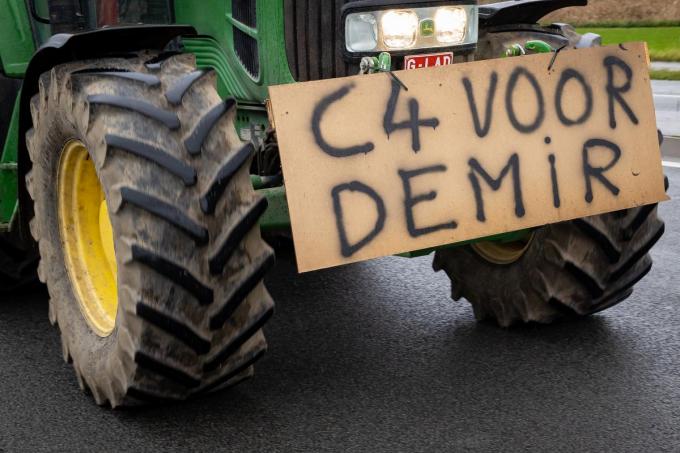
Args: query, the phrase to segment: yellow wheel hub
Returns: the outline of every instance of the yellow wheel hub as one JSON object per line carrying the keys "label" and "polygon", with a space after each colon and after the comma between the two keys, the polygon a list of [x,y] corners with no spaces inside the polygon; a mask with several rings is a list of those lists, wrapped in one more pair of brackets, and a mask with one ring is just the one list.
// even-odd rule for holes
{"label": "yellow wheel hub", "polygon": [[76,139],[65,144],[61,155],[57,179],[59,228],[61,241],[65,262],[73,289],[83,315],[94,332],[101,336],[108,336],[114,330],[118,302],[117,285],[117,267],[114,248],[113,234],[105,197],[91,158],[84,144]]}
{"label": "yellow wheel hub", "polygon": [[535,235],[532,233],[525,238],[519,240],[508,242],[500,242],[490,241],[473,243],[472,246],[476,253],[486,260],[495,264],[504,265],[508,265],[517,261],[522,257],[529,247]]}

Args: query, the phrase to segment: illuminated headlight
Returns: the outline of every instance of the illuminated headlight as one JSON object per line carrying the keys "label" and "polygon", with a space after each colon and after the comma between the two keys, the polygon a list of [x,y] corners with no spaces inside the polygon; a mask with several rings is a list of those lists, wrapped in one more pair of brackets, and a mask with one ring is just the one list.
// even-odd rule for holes
{"label": "illuminated headlight", "polygon": [[399,11],[391,10],[383,14],[380,21],[380,27],[383,44],[387,47],[393,49],[404,49],[412,47],[416,42],[419,22],[417,14],[413,11],[403,10]]}
{"label": "illuminated headlight", "polygon": [[434,17],[435,33],[437,40],[441,43],[448,43],[452,44],[461,42],[464,38],[467,25],[467,13],[463,8],[459,7],[445,8],[437,9]]}
{"label": "illuminated headlight", "polygon": [[459,46],[477,43],[478,9],[474,2],[452,2],[457,5],[435,6],[420,8],[393,8],[370,11],[353,9],[353,3],[346,4],[343,10],[345,19],[345,42],[347,53],[375,53],[384,51],[393,52],[423,49]]}

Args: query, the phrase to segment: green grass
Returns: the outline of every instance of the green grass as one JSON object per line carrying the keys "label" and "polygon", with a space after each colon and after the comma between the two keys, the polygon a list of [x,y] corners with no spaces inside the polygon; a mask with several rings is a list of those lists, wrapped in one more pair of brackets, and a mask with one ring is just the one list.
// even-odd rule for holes
{"label": "green grass", "polygon": [[651,70],[650,75],[651,79],[656,80],[665,80],[680,81],[680,71],[660,70]]}
{"label": "green grass", "polygon": [[620,28],[578,28],[579,33],[592,32],[602,35],[604,45],[629,42],[647,41],[650,51],[650,56],[652,61],[680,61],[680,26],[676,27],[656,27],[652,28],[648,27]]}
{"label": "green grass", "polygon": [[570,22],[574,27],[581,28],[630,28],[653,27],[680,27],[680,20],[653,21],[643,20],[633,20],[629,21],[604,21],[596,22],[598,21],[578,23],[580,22],[574,23]]}

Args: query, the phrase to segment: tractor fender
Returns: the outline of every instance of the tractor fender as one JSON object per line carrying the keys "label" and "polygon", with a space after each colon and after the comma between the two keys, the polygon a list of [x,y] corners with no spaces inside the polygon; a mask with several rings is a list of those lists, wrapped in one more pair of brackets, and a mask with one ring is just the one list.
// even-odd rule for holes
{"label": "tractor fender", "polygon": [[103,28],[76,34],[57,34],[52,36],[33,56],[26,70],[22,87],[20,103],[17,160],[18,165],[20,226],[24,237],[30,237],[28,222],[33,216],[33,209],[30,197],[24,183],[26,175],[32,168],[26,144],[26,133],[32,126],[30,107],[30,100],[38,91],[38,85],[41,74],[60,64],[86,59],[91,59],[113,54],[122,54],[145,49],[162,50],[174,39],[180,36],[196,36],[196,31],[192,26],[176,25],[138,25],[132,26]]}
{"label": "tractor fender", "polygon": [[533,24],[537,22],[542,18],[552,12],[564,8],[574,6],[586,6],[589,0],[513,0],[488,4],[479,7],[479,19],[481,28],[512,24]]}

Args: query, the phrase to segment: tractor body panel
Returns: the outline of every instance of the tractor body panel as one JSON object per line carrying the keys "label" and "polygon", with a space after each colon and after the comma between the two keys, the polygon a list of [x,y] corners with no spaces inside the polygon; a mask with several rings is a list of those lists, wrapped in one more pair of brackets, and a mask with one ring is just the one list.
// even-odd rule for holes
{"label": "tractor body panel", "polygon": [[18,190],[19,186],[17,178],[18,172],[17,159],[19,115],[19,97],[17,96],[7,131],[6,138],[0,159],[0,232],[7,231],[16,213],[18,206]]}
{"label": "tractor body panel", "polygon": [[36,48],[28,12],[25,0],[0,0],[0,9],[3,13],[0,16],[0,62],[2,71],[6,76],[19,78],[22,77]]}
{"label": "tractor body panel", "polygon": [[[220,77],[220,94],[235,97],[238,101],[251,103],[256,102],[263,103],[267,96],[268,86],[294,82],[288,63],[284,39],[284,9],[282,0],[260,0],[227,2],[220,0],[206,0],[199,10],[191,0],[175,0],[176,21],[193,25],[202,37],[184,40],[185,51],[196,54],[199,66],[213,66]],[[207,9],[211,14],[204,14]]]}

